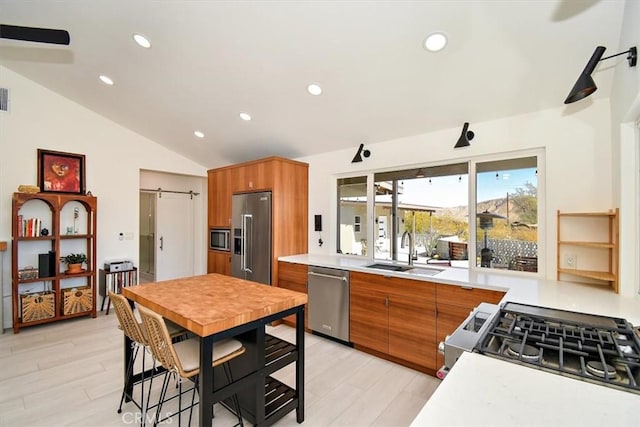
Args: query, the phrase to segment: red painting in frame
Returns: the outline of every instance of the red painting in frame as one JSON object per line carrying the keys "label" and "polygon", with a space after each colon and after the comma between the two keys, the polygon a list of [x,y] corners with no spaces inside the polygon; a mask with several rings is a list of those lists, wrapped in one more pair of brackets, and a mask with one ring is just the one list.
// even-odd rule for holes
{"label": "red painting in frame", "polygon": [[77,194],[85,195],[85,155],[70,153],[38,149],[38,184],[40,191],[47,192]]}

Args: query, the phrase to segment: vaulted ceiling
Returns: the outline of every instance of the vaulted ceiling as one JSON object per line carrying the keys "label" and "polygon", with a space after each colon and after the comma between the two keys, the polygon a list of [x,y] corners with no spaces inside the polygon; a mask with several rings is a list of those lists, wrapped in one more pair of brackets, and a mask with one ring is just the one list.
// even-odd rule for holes
{"label": "vaulted ceiling", "polygon": [[[572,0],[464,1],[296,1],[18,0],[0,0],[0,23],[68,30],[72,38],[69,47],[0,39],[0,64],[208,168],[271,155],[299,157],[366,144],[489,120],[560,106],[597,45],[608,47],[606,55],[617,54],[624,1]],[[600,65],[593,75],[599,88],[593,97],[608,97],[616,62]],[[427,35],[439,31],[445,33],[449,43],[441,52],[429,52],[422,46]],[[135,32],[146,36],[153,44],[148,50],[138,46],[131,37]],[[318,83],[324,91],[317,97],[306,92],[309,83]],[[99,75],[108,75],[114,82],[113,87],[101,83]],[[252,119],[246,122],[238,117],[241,112],[249,113]],[[204,133],[204,139],[193,136],[196,129]]]}

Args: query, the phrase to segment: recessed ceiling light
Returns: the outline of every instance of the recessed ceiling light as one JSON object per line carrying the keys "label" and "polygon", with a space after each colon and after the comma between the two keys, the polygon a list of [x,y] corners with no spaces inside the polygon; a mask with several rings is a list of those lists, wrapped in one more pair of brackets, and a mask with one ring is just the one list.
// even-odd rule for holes
{"label": "recessed ceiling light", "polygon": [[194,131],[194,135],[199,138],[204,138],[204,136],[205,136],[203,132],[199,131]]}
{"label": "recessed ceiling light", "polygon": [[307,88],[308,92],[312,95],[317,95],[315,96],[322,94],[322,89],[318,84],[314,83],[310,84],[309,84]]}
{"label": "recessed ceiling light", "polygon": [[144,36],[140,34],[136,33],[133,34],[133,39],[135,40],[137,44],[144,48],[148,48],[147,49],[151,47],[151,42]]}
{"label": "recessed ceiling light", "polygon": [[445,34],[440,32],[436,32],[431,34],[425,39],[424,44],[425,49],[432,52],[436,52],[442,50],[446,46],[447,42],[447,38]]}
{"label": "recessed ceiling light", "polygon": [[245,121],[249,121],[251,120],[251,116],[247,113],[243,112],[242,111],[239,115],[241,119]]}
{"label": "recessed ceiling light", "polygon": [[100,75],[99,78],[103,83],[111,86],[114,85],[114,81],[112,79],[105,75]]}

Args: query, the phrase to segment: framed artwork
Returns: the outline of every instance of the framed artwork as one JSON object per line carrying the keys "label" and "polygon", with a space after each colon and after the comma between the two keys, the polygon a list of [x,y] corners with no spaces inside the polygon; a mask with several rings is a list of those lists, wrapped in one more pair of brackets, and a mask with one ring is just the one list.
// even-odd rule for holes
{"label": "framed artwork", "polygon": [[38,149],[38,184],[42,192],[49,192],[79,194],[85,194],[85,155],[53,151]]}

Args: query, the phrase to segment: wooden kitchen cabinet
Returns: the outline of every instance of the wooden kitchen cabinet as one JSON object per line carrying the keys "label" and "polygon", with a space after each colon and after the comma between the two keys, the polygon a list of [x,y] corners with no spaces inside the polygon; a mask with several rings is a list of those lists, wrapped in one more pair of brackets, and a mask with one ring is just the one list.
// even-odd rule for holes
{"label": "wooden kitchen cabinet", "polygon": [[231,169],[220,169],[218,170],[209,171],[208,176],[208,221],[209,227],[231,227]]}
{"label": "wooden kitchen cabinet", "polygon": [[235,167],[231,171],[231,192],[250,192],[271,189],[273,185],[273,181],[274,165],[270,162],[258,161],[260,162],[252,162]]}
{"label": "wooden kitchen cabinet", "polygon": [[[279,157],[269,157],[267,158],[229,166],[208,171],[208,213],[209,227],[231,227],[231,208],[233,195],[247,192],[272,191],[272,216],[271,283],[275,284],[278,279],[278,257],[282,256],[308,253],[308,164]],[[208,271],[224,274],[230,274],[230,270],[226,272],[217,270],[219,265],[208,265]]]}
{"label": "wooden kitchen cabinet", "polygon": [[436,331],[435,284],[429,282],[356,272],[350,272],[350,339],[357,347],[390,356],[395,362],[408,362],[408,366],[432,370],[436,370]]}
{"label": "wooden kitchen cabinet", "polygon": [[467,308],[471,310],[478,306],[480,303],[485,302],[493,304],[498,304],[505,294],[505,292],[501,291],[459,286],[454,285],[436,284],[436,296],[438,307],[442,304],[447,304]]}
{"label": "wooden kitchen cabinet", "polygon": [[[303,293],[307,294],[308,292],[307,286],[308,268],[307,264],[300,264],[278,261],[278,280],[276,285],[281,288]],[[285,324],[295,327],[296,323],[294,314],[283,319]],[[308,330],[308,306],[305,304],[305,329]]]}
{"label": "wooden kitchen cabinet", "polygon": [[360,282],[359,274],[351,272],[350,291],[350,341],[355,344],[384,353],[388,353],[389,329],[388,298],[386,293],[370,290]]}
{"label": "wooden kitchen cabinet", "polygon": [[209,250],[208,253],[208,260],[207,273],[216,273],[220,274],[231,275],[231,256],[230,252],[225,252]]}
{"label": "wooden kitchen cabinet", "polygon": [[[452,285],[436,284],[436,306],[437,310],[436,323],[436,343],[444,341],[446,336],[452,334],[457,328],[469,315],[471,311],[483,302],[498,304],[504,296],[506,292]],[[444,357],[438,353],[437,356],[437,367],[443,366],[444,361]]]}
{"label": "wooden kitchen cabinet", "polygon": [[[389,314],[389,353],[393,356],[436,370],[436,355],[437,351],[435,301],[433,297],[425,295],[423,290],[419,295],[413,296],[390,295]],[[434,288],[433,284],[429,284],[430,289]],[[431,290],[429,294],[433,295],[435,291]]]}

